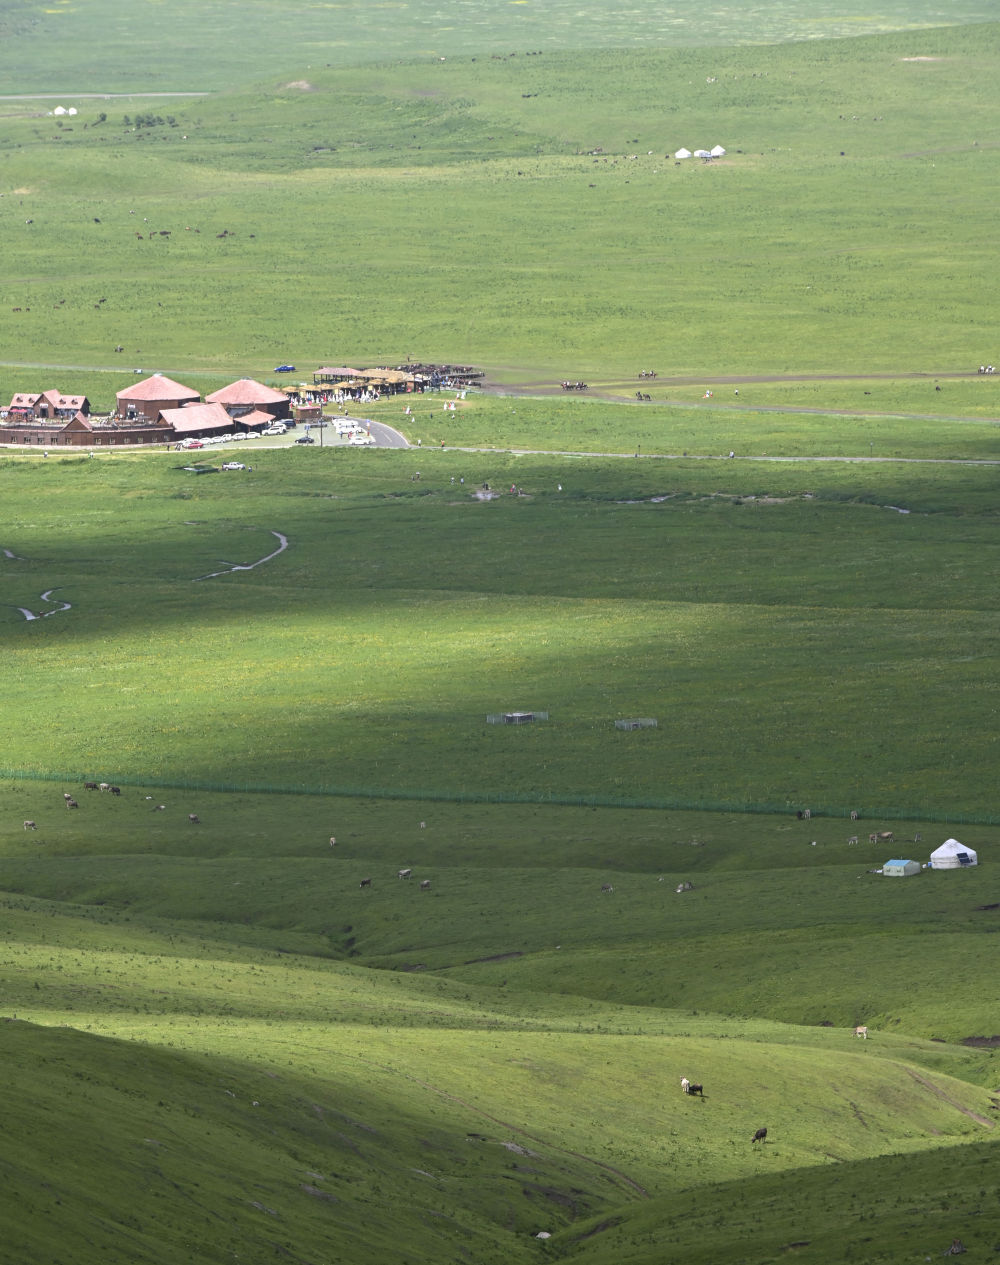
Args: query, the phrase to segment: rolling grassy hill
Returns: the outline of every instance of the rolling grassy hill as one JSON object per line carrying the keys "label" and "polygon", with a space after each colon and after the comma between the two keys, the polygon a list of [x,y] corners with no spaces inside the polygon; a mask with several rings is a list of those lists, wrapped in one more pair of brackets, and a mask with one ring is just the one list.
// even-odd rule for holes
{"label": "rolling grassy hill", "polygon": [[[204,1259],[271,1250],[341,1261],[533,1260],[545,1229],[549,1253],[593,1263],[663,1259],[663,1240],[696,1259],[771,1260],[794,1248],[811,1260],[905,1260],[915,1244],[991,1246],[995,1201],[989,1175],[997,1081],[994,1047],[961,1044],[993,1035],[996,1000],[990,962],[998,897],[988,858],[997,827],[953,820],[991,814],[988,723],[969,727],[970,706],[989,707],[992,605],[977,576],[992,539],[991,465],[810,464],[807,496],[797,467],[767,467],[769,497],[757,503],[764,463],[669,462],[424,451],[420,483],[411,482],[414,453],[257,451],[252,475],[194,479],[168,454],[5,459],[5,584],[14,607],[57,585],[72,609],[31,623],[9,606],[5,764],[33,774],[0,786],[5,933],[1,979],[20,1111],[33,1140],[8,1157],[22,1246],[73,1261]],[[954,831],[981,851],[980,869],[893,882],[868,873],[886,857],[863,838],[891,825],[918,859]],[[485,726],[485,710],[536,701],[543,687],[553,720],[532,730]],[[258,554],[274,521],[292,542],[268,567],[205,583],[194,577]],[[527,493],[480,505],[450,479],[461,469],[469,487],[517,476]],[[620,735],[609,724],[619,711],[662,712],[659,730]],[[773,792],[785,812],[692,812],[698,795],[760,810]],[[81,775],[121,781],[121,797],[80,790]],[[805,449],[838,434],[804,420],[795,441]],[[684,801],[658,810],[608,807],[629,796]],[[209,790],[209,783],[285,786],[284,794]],[[705,1103],[679,1094],[682,1074],[706,1083]],[[871,603],[859,608],[859,567],[870,570]],[[600,407],[612,429],[635,409]],[[538,803],[475,803],[499,792]],[[76,778],[38,780],[55,762]],[[402,799],[409,785],[445,798]],[[933,773],[933,750],[953,757]]]}
{"label": "rolling grassy hill", "polygon": [[[426,446],[417,452],[253,451],[253,472],[195,479],[172,453],[0,457],[4,728],[0,734],[0,1041],[8,1085],[2,1146],[3,1265],[285,1261],[351,1265],[566,1260],[582,1264],[907,1262],[939,1255],[959,1236],[978,1260],[998,1253],[995,810],[995,380],[944,376],[994,359],[995,293],[986,259],[993,225],[996,25],[915,30],[943,19],[934,8],[886,2],[860,19],[804,4],[717,12],[639,4],[628,23],[602,7],[467,6],[450,30],[433,8],[240,10],[181,5],[88,5],[8,5],[0,22],[19,86],[104,90],[213,89],[205,98],[82,102],[72,121],[35,102],[7,101],[0,124],[0,231],[4,245],[0,388],[85,390],[102,407],[141,364],[209,389],[276,365],[428,358],[482,363],[513,395],[372,411]],[[979,868],[894,882],[874,873],[892,850],[919,859],[954,832],[981,852]],[[701,377],[729,372],[799,380],[746,383],[705,402]],[[589,378],[601,400],[540,398],[564,374]],[[548,710],[544,725],[487,726],[486,713],[518,707]],[[676,148],[723,142],[725,163],[674,165]],[[861,30],[904,32],[775,47],[736,44]],[[272,552],[277,531],[290,547],[258,569],[202,578]],[[657,729],[622,734],[615,718],[656,715]],[[637,408],[635,371],[648,365],[661,373]],[[82,790],[83,778],[120,783],[120,797]],[[680,1094],[682,1075],[705,1083],[705,1100]],[[482,482],[524,494],[474,499]],[[996,17],[966,4],[950,22]],[[868,376],[816,383],[808,371]]]}
{"label": "rolling grassy hill", "polygon": [[[0,305],[0,339],[21,390],[27,366],[112,368],[120,344],[123,366],[263,375],[278,363],[400,362],[408,356],[497,367],[519,377],[621,378],[647,366],[665,372],[851,372],[968,369],[992,358],[995,302],[982,254],[993,220],[995,24],[773,48],[615,51],[326,69],[267,81],[189,103],[94,103],[70,123],[20,103],[0,123],[0,224],[8,262]],[[722,143],[728,154],[720,163],[675,162],[675,151]]]}

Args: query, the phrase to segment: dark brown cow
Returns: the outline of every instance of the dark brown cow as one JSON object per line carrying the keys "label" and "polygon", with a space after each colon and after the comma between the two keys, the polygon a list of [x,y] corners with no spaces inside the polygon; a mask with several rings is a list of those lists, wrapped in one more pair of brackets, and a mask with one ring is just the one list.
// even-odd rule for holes
{"label": "dark brown cow", "polygon": [[755,1143],[759,1141],[762,1143],[766,1141],[768,1131],[766,1127],[758,1128],[752,1138],[752,1143]]}

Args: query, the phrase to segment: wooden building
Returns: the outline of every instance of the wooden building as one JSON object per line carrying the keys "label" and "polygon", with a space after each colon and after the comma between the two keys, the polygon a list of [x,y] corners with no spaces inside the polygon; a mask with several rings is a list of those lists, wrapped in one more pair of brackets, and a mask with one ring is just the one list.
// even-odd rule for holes
{"label": "wooden building", "polygon": [[206,403],[217,403],[222,405],[233,419],[244,422],[248,415],[255,413],[269,415],[265,421],[284,420],[291,416],[288,393],[267,386],[249,378],[244,378],[206,396]]}
{"label": "wooden building", "polygon": [[155,424],[162,410],[176,409],[191,403],[200,403],[201,394],[160,374],[155,374],[117,393],[117,413],[123,420],[136,422],[142,417]]}

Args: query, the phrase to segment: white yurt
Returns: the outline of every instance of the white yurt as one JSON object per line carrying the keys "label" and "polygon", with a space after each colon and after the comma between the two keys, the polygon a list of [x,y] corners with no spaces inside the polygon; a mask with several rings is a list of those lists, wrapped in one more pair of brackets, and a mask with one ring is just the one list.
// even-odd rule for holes
{"label": "white yurt", "polygon": [[694,156],[705,159],[712,157],[711,151],[704,149],[700,149],[695,151],[694,152]]}
{"label": "white yurt", "polygon": [[938,848],[932,852],[930,859],[930,869],[944,869],[957,868],[978,865],[977,852],[953,838],[949,838]]}
{"label": "white yurt", "polygon": [[715,145],[710,152],[711,156],[715,158],[723,157],[726,153],[725,148],[720,145]]}
{"label": "white yurt", "polygon": [[676,151],[674,155],[675,159],[686,159],[691,157],[692,155],[691,151],[683,147]]}

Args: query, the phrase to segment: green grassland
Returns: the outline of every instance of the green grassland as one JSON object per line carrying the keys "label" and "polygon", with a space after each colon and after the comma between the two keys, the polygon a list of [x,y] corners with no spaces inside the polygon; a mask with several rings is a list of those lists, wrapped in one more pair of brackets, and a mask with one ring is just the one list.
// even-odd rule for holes
{"label": "green grassland", "polygon": [[[31,774],[0,785],[5,934],[0,974],[19,1109],[35,1140],[17,1151],[8,1190],[23,1243],[76,1260],[208,1260],[259,1245],[342,1261],[533,1260],[544,1228],[550,1254],[593,1263],[663,1259],[664,1241],[696,1260],[775,1260],[794,1242],[808,1260],[897,1260],[962,1239],[988,1249],[999,1229],[990,1163],[997,1076],[994,1050],[960,1043],[994,1034],[996,882],[990,876],[995,632],[992,434],[970,419],[965,461],[723,461],[462,451],[255,450],[252,474],[193,477],[172,453],[4,458],[6,638],[4,765]],[[475,398],[448,425],[501,440],[516,408],[567,437],[581,411],[601,418],[612,449],[640,410],[619,403]],[[890,826],[918,859],[951,832],[981,851],[981,868],[893,883],[870,873],[886,856],[866,834]],[[855,446],[852,420],[796,414],[796,452]],[[486,711],[545,705],[552,719],[529,729],[485,725]],[[73,608],[29,623],[17,610],[53,587]],[[259,569],[202,581],[195,577],[270,553],[278,529],[290,547]],[[614,717],[659,714],[655,731],[618,733]],[[120,781],[121,798],[81,790],[82,776]],[[481,503],[470,493],[485,481],[524,492]],[[679,1095],[682,1074],[708,1086],[705,1103]],[[95,1115],[110,1119],[96,1150],[87,1137]],[[101,1192],[127,1183],[129,1213]],[[914,443],[946,452],[927,424]]]}
{"label": "green grassland", "polygon": [[[608,460],[440,451],[421,453],[422,478],[414,483],[414,453],[259,450],[252,475],[196,478],[181,470],[177,456],[8,458],[6,559],[7,720],[0,761],[6,767],[143,781],[480,795],[498,792],[693,805],[716,803],[865,810],[904,817],[994,812],[992,788],[980,771],[993,759],[996,651],[993,595],[980,581],[995,551],[991,465],[857,465]],[[485,724],[486,713],[518,707],[550,711],[552,720],[527,731]],[[53,588],[73,611],[27,623],[19,611]],[[289,538],[289,550],[252,571],[200,580],[227,563],[251,563],[275,548],[274,531]],[[659,717],[657,731],[615,732],[613,720],[636,715]],[[484,482],[525,493],[483,504],[470,491]]]}
{"label": "green grassland", "polygon": [[148,92],[205,91],[265,77],[276,64],[304,71],[332,65],[355,65],[391,56],[435,58],[460,54],[531,53],[554,49],[765,43],[869,34],[950,23],[977,23],[997,17],[992,0],[961,0],[944,8],[933,0],[879,0],[862,14],[852,7],[821,5],[814,0],[789,0],[764,7],[743,1],[707,11],[694,0],[677,0],[666,9],[650,0],[638,0],[625,11],[605,0],[582,7],[567,0],[548,0],[544,7],[520,2],[498,5],[485,0],[467,0],[452,12],[426,0],[400,0],[364,5],[301,0],[291,9],[266,0],[243,2],[236,17],[231,6],[214,0],[175,0],[168,5],[155,1],[123,7],[114,0],[54,1],[6,0],[0,24],[7,92]]}
{"label": "green grassland", "polygon": [[[267,379],[276,363],[478,362],[505,394],[378,401],[369,415],[400,428],[418,451],[233,447],[251,471],[195,477],[172,452],[1,455],[0,1046],[6,1075],[0,1265],[165,1265],[282,1259],[314,1265],[570,1260],[585,1265],[907,1262],[939,1256],[958,1235],[977,1261],[999,1252],[996,811],[998,385],[973,371],[992,360],[996,25],[914,29],[996,15],[893,2],[845,16],[808,3],[710,12],[688,5],[603,8],[462,5],[461,23],[424,4],[296,9],[199,5],[196,42],[188,4],[5,8],[3,49],[33,86],[88,87],[99,60],[103,90],[226,89],[206,98],[88,102],[61,127],[39,102],[7,102],[0,123],[0,394],[58,386],[106,407],[140,364],[209,391],[244,373]],[[890,854],[921,859],[951,833],[979,851],[980,867],[895,881],[874,873]],[[727,161],[676,166],[666,153],[719,141]],[[871,38],[744,48],[735,44],[897,29]],[[546,709],[534,726],[487,725],[489,711]],[[621,733],[615,719],[655,715],[657,729]],[[551,390],[565,375],[592,383],[586,397]],[[84,778],[118,783],[121,796],[84,791]],[[680,1094],[682,1075],[705,1083],[705,1100]]]}
{"label": "green grassland", "polygon": [[[647,366],[665,373],[845,373],[968,370],[992,358],[994,294],[983,254],[993,220],[996,25],[982,25],[774,48],[616,51],[311,70],[307,89],[288,77],[192,102],[90,104],[69,124],[22,102],[0,121],[0,221],[7,263],[0,307],[0,342],[13,390],[47,367],[112,368],[118,344],[126,366],[266,375],[276,363],[398,362],[407,356],[478,364],[508,375],[620,380]],[[673,162],[673,151],[720,143],[729,151],[720,163]]]}

